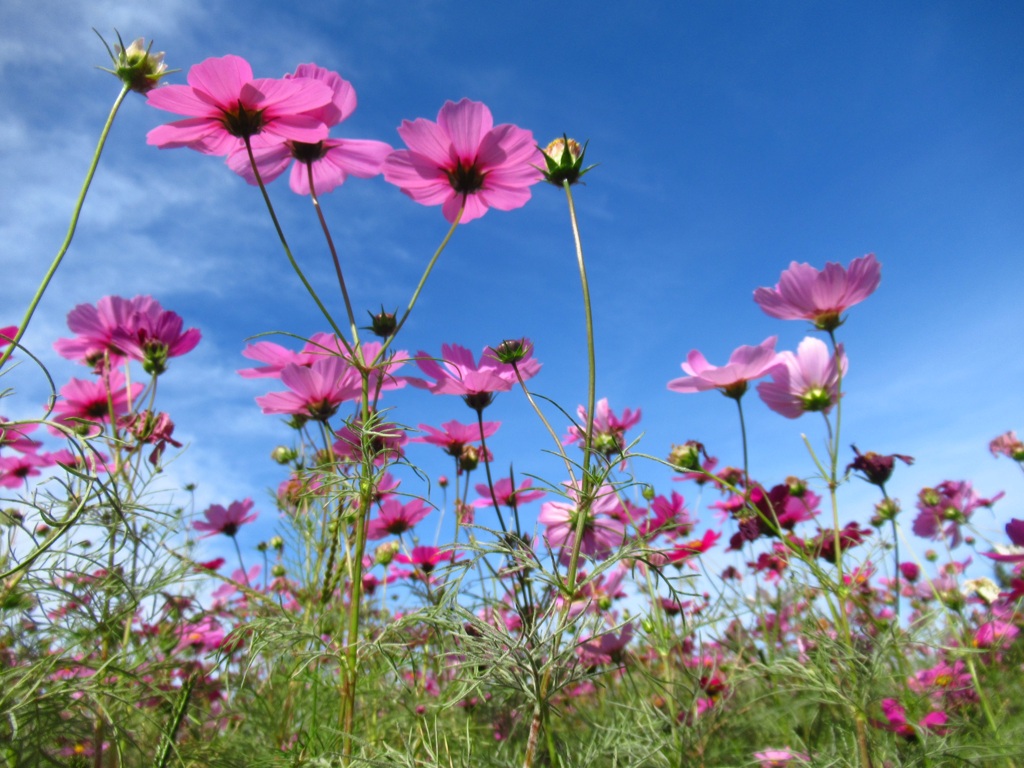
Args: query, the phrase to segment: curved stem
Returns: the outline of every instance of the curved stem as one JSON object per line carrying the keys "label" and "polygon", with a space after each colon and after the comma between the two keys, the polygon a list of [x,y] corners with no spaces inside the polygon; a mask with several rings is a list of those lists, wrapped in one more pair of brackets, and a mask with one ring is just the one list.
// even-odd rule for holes
{"label": "curved stem", "polygon": [[[311,163],[306,163],[311,200],[317,215],[328,246],[330,251],[345,305],[352,333],[353,342],[358,349],[360,345],[358,331],[351,303],[339,258],[331,234],[316,193]],[[348,348],[348,345],[343,338],[342,341],[351,356],[352,350]]]}
{"label": "curved stem", "polygon": [[385,340],[372,363],[371,367],[381,359],[408,319],[437,261],[449,242],[462,218],[465,208],[464,203],[456,215],[448,232],[435,252],[427,266],[417,286],[403,315],[392,334]]}
{"label": "curved stem", "polygon": [[37,307],[68,250],[73,239],[84,202],[97,168],[104,147],[117,112],[130,90],[126,84],[121,90],[113,105],[102,130],[91,162],[74,208],[66,236],[49,268],[31,300],[24,316],[8,346],[0,355],[0,369],[6,363],[24,335]]}
{"label": "curved stem", "polygon": [[250,138],[246,136],[244,140],[253,173],[263,197],[279,240],[291,265],[317,306],[325,317],[337,337],[343,339],[343,334],[307,279],[298,264],[293,255],[277,216],[253,155]]}

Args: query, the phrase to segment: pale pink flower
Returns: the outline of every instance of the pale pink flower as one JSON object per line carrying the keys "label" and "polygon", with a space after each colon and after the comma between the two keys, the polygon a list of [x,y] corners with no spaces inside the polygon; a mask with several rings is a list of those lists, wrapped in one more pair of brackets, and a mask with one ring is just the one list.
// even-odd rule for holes
{"label": "pale pink flower", "polygon": [[[315,143],[290,141],[253,151],[253,155],[262,178],[268,183],[281,175],[294,160],[289,179],[290,188],[297,194],[310,195],[309,173],[312,172],[314,188],[317,193],[327,193],[339,186],[351,175],[361,178],[369,178],[379,174],[385,160],[394,149],[382,141],[326,138]],[[333,98],[330,103],[306,114],[321,120],[327,127],[333,127],[348,118],[356,108],[357,99],[354,88],[337,73],[312,64],[300,64],[294,74],[285,75],[285,79],[306,78],[322,82],[332,89]],[[229,155],[227,165],[253,185],[257,183],[247,151],[242,148]]]}
{"label": "pale pink flower", "polygon": [[1017,461],[1024,461],[1024,444],[1016,435],[1015,431],[1009,431],[992,440],[989,445],[990,452],[996,457],[1002,455]]}
{"label": "pale pink flower", "polygon": [[757,390],[762,400],[774,411],[788,418],[795,419],[807,412],[822,412],[827,414],[838,401],[840,379],[847,374],[848,363],[841,344],[838,349],[839,364],[823,340],[807,336],[799,345],[797,352],[784,351],[778,354],[779,365],[769,370],[772,380],[759,383]]}
{"label": "pale pink flower", "polygon": [[513,488],[510,478],[501,477],[494,484],[494,498],[492,498],[490,488],[485,484],[477,484],[475,488],[480,497],[472,502],[472,506],[477,507],[493,506],[495,498],[500,506],[512,507],[513,503],[518,507],[524,504],[540,499],[545,495],[545,491],[532,488],[532,480],[527,479],[520,483],[518,487]]}
{"label": "pale pink flower", "polygon": [[944,538],[950,539],[950,548],[956,548],[962,541],[961,526],[968,522],[975,510],[981,507],[990,507],[1003,496],[1003,491],[989,499],[981,498],[968,481],[946,481],[933,488],[925,488],[919,493],[917,506],[920,511],[913,524],[913,532],[920,537],[938,540]]}
{"label": "pale pink flower", "polygon": [[791,263],[789,268],[783,272],[775,288],[759,287],[754,291],[754,299],[766,314],[779,319],[806,319],[812,321],[818,329],[832,331],[842,323],[841,313],[867,298],[880,284],[880,265],[872,253],[853,260],[848,270],[838,263],[829,262],[821,272],[808,264]]}
{"label": "pale pink flower", "polygon": [[[602,398],[596,403],[593,423],[594,433],[594,446],[597,451],[609,456],[621,453],[626,448],[624,436],[626,431],[639,423],[641,419],[641,410],[624,409],[620,418],[610,409],[607,398]],[[582,405],[576,410],[580,426],[572,425],[568,427],[567,434],[562,441],[564,445],[578,442],[582,445],[585,439],[584,435],[588,417],[586,408]]]}
{"label": "pale pink flower", "polygon": [[209,58],[191,68],[187,77],[189,85],[168,85],[147,93],[148,103],[154,107],[190,117],[152,129],[147,135],[147,143],[163,148],[189,147],[206,154],[225,156],[245,145],[246,138],[255,150],[288,140],[315,143],[327,138],[328,128],[321,118],[309,114],[332,103],[335,94],[327,84],[310,78],[282,79],[254,78],[250,64],[239,56],[229,55],[219,58]]}
{"label": "pale pink flower", "polygon": [[248,498],[241,501],[236,501],[230,504],[228,508],[215,504],[206,509],[203,513],[205,520],[197,520],[193,522],[193,528],[198,531],[207,532],[203,538],[221,534],[231,537],[235,536],[241,526],[256,519],[257,515],[255,512],[250,513],[254,505],[253,501]]}
{"label": "pale pink flower", "polygon": [[543,159],[531,132],[509,124],[494,126],[491,112],[483,103],[463,99],[457,103],[449,101],[439,111],[436,123],[422,118],[403,122],[397,131],[410,149],[394,151],[384,164],[383,173],[386,180],[396,185],[412,199],[425,205],[442,205],[442,211],[448,222],[454,222],[460,210],[464,208],[461,222],[466,223],[485,214],[488,208],[511,210],[522,206],[531,198],[530,186],[541,180]]}
{"label": "pale pink flower", "polygon": [[720,367],[711,365],[698,350],[691,351],[681,367],[689,375],[672,380],[668,384],[669,389],[677,392],[688,393],[717,389],[727,396],[738,399],[746,392],[748,381],[766,375],[775,366],[779,364],[774,348],[777,338],[773,335],[757,346],[742,346],[733,351],[727,364]]}
{"label": "pale pink flower", "polygon": [[[624,541],[625,527],[622,521],[625,512],[613,487],[606,485],[600,488],[591,502],[584,521],[580,553],[598,559],[603,559],[609,556],[614,548],[620,546]],[[576,538],[575,530],[582,512],[579,508],[579,489],[569,486],[567,491],[568,501],[547,502],[542,507],[537,521],[548,527],[544,535],[549,547],[562,549],[563,560],[568,557],[574,546]]]}
{"label": "pale pink flower", "polygon": [[759,768],[789,768],[794,765],[794,761],[803,762],[810,760],[809,756],[803,753],[793,751],[788,747],[781,749],[768,749],[762,752],[757,752],[753,754],[754,758],[760,761]]}
{"label": "pale pink flower", "polygon": [[[463,396],[471,408],[486,407],[493,399],[493,393],[510,391],[517,382],[516,371],[512,365],[500,362],[491,348],[485,349],[478,364],[471,351],[458,345],[444,344],[442,348],[442,366],[425,352],[420,351],[414,359],[420,370],[435,381],[428,381],[412,377],[405,378],[412,385],[435,394],[453,394]],[[533,345],[527,341],[524,346],[526,354],[516,365],[523,379],[529,379],[539,371],[541,365],[532,358]]]}

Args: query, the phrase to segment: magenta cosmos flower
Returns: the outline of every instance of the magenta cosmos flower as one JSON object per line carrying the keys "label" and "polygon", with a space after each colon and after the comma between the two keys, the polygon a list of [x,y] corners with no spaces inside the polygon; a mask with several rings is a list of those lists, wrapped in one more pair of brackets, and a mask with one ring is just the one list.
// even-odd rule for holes
{"label": "magenta cosmos flower", "polygon": [[464,446],[495,434],[502,422],[483,422],[483,436],[480,426],[476,424],[467,425],[453,420],[441,425],[441,430],[426,424],[421,424],[417,427],[426,434],[420,437],[412,438],[410,442],[426,443],[440,447],[448,454],[458,458],[462,453]]}
{"label": "magenta cosmos flower", "polygon": [[746,391],[748,381],[765,375],[774,367],[779,364],[778,357],[774,350],[777,337],[773,336],[756,346],[742,346],[733,351],[727,364],[720,367],[712,366],[699,351],[694,350],[690,352],[685,363],[680,367],[689,375],[672,380],[667,385],[670,390],[683,393],[689,393],[717,389],[727,396],[738,400]]}
{"label": "magenta cosmos flower", "polygon": [[340,357],[322,357],[308,366],[289,364],[285,366],[280,375],[281,380],[290,390],[285,392],[275,392],[255,398],[257,403],[265,414],[286,414],[316,421],[325,422],[336,413],[342,401],[358,399],[362,392],[362,381],[357,371]]}
{"label": "magenta cosmos flower", "polygon": [[923,538],[938,540],[945,538],[950,540],[949,546],[954,549],[963,541],[961,526],[967,523],[978,508],[984,507],[988,508],[1004,496],[1004,492],[999,492],[990,499],[982,498],[968,481],[946,481],[933,488],[926,488],[919,492],[917,505],[919,513],[913,524],[914,533]]}
{"label": "magenta cosmos flower", "polygon": [[[603,398],[595,404],[594,425],[594,443],[595,449],[605,455],[609,456],[621,453],[625,447],[624,433],[641,421],[641,409],[634,411],[628,408],[624,409],[620,418],[610,409],[607,398]],[[586,408],[581,405],[577,410],[580,427],[572,424],[568,429],[567,434],[563,439],[563,444],[585,443],[585,429],[588,419]]]}
{"label": "magenta cosmos flower", "polygon": [[991,559],[1002,562],[1017,563],[1024,562],[1024,519],[1013,519],[1005,525],[1005,530],[1012,543],[1012,549],[996,544],[996,551],[983,554]]}
{"label": "magenta cosmos flower", "polygon": [[412,499],[404,504],[397,498],[391,497],[382,502],[377,516],[368,523],[366,537],[370,540],[378,540],[390,535],[399,535],[410,530],[428,515],[431,508],[419,499]]}
{"label": "magenta cosmos flower", "polygon": [[206,520],[197,520],[193,522],[193,528],[198,531],[207,533],[201,538],[205,538],[219,534],[234,537],[241,526],[256,519],[257,515],[255,512],[250,513],[255,503],[251,499],[247,498],[243,500],[231,503],[227,509],[217,504],[211,505],[203,514]]}
{"label": "magenta cosmos flower", "polygon": [[140,297],[151,300],[131,314],[128,325],[114,328],[111,341],[115,347],[121,350],[131,358],[140,361],[146,372],[157,376],[165,372],[168,358],[186,354],[196,347],[201,337],[200,330],[193,328],[183,331],[183,319],[175,313],[164,309],[149,297]]}
{"label": "magenta cosmos flower", "polygon": [[[379,174],[386,159],[393,150],[387,143],[372,140],[335,139],[327,138],[314,143],[290,141],[257,150],[253,154],[261,176],[266,183],[281,175],[294,160],[289,178],[289,185],[293,192],[304,195],[310,194],[310,173],[312,173],[314,189],[319,193],[327,193],[339,186],[351,175],[361,178],[369,178]],[[326,84],[334,94],[330,103],[308,113],[331,128],[346,119],[354,112],[357,102],[354,87],[337,73],[312,64],[301,64],[293,74],[285,75],[285,79],[309,78]],[[244,148],[232,153],[228,158],[228,166],[254,186],[257,182],[248,155]]]}
{"label": "magenta cosmos flower", "polygon": [[838,263],[827,263],[824,270],[820,271],[805,263],[792,262],[789,268],[783,272],[777,285],[773,288],[759,287],[754,292],[754,299],[766,314],[779,319],[806,319],[811,321],[821,330],[832,331],[843,322],[840,316],[846,309],[862,301],[875,291],[880,282],[880,265],[872,253],[853,260],[848,270]]}
{"label": "magenta cosmos flower", "polygon": [[[485,349],[478,364],[471,351],[458,345],[444,344],[442,348],[442,366],[425,352],[420,351],[414,359],[420,370],[435,381],[428,381],[412,377],[405,378],[409,383],[416,387],[429,390],[432,394],[453,394],[463,396],[468,405],[478,411],[492,402],[494,393],[510,391],[517,381],[516,372],[512,365],[500,362],[491,348]],[[540,369],[541,365],[532,358],[533,346],[529,341],[524,341],[525,356],[515,364],[523,380],[533,377]]]}
{"label": "magenta cosmos flower", "polygon": [[334,92],[326,83],[311,78],[280,79],[254,78],[250,64],[239,56],[228,55],[220,58],[210,58],[192,67],[187,75],[188,85],[168,85],[149,92],[146,97],[150,106],[190,117],[152,129],[147,135],[147,143],[163,148],[189,147],[206,154],[226,156],[244,146],[247,139],[254,150],[288,141],[316,143],[327,138],[328,127],[315,112],[333,103]]}
{"label": "magenta cosmos flower", "polygon": [[483,103],[463,99],[457,103],[449,101],[439,111],[436,123],[422,118],[403,122],[397,131],[410,149],[394,151],[384,164],[383,173],[386,180],[394,184],[415,201],[425,205],[442,205],[442,213],[449,222],[454,222],[460,210],[464,208],[461,222],[466,223],[484,215],[488,209],[510,210],[523,206],[531,196],[530,186],[541,180],[543,159],[531,132],[510,124],[494,126],[491,112]]}
{"label": "magenta cosmos flower", "polygon": [[[614,549],[623,543],[625,534],[622,519],[627,515],[613,487],[604,485],[597,493],[591,504],[584,521],[580,553],[599,559],[607,558]],[[578,489],[569,486],[567,501],[548,502],[542,505],[537,521],[547,526],[545,538],[551,549],[562,548],[563,559],[567,559],[574,546],[576,538],[575,530],[580,516]]]}
{"label": "magenta cosmos flower", "polygon": [[774,411],[790,419],[795,419],[807,412],[822,412],[827,414],[838,401],[840,380],[847,372],[847,359],[840,344],[838,351],[838,361],[822,340],[808,336],[799,344],[797,352],[783,351],[777,357],[779,364],[770,370],[772,380],[760,383],[757,390],[762,400]]}
{"label": "magenta cosmos flower", "polygon": [[[54,408],[54,420],[74,430],[84,430],[91,434],[96,434],[98,430],[84,428],[80,421],[109,423],[112,413],[115,418],[127,414],[130,409],[130,403],[136,399],[144,389],[144,384],[134,382],[129,388],[123,374],[118,370],[114,370],[95,381],[82,380],[73,378],[60,390],[60,396]],[[58,434],[58,430],[51,430]]]}
{"label": "magenta cosmos flower", "polygon": [[94,367],[102,363],[105,355],[109,356],[111,364],[116,365],[123,361],[126,354],[114,341],[115,334],[131,335],[136,328],[136,315],[163,311],[151,296],[137,296],[131,299],[114,296],[107,296],[100,299],[95,306],[88,304],[79,304],[67,314],[67,322],[69,329],[76,334],[76,338],[56,340],[53,347],[62,357]]}

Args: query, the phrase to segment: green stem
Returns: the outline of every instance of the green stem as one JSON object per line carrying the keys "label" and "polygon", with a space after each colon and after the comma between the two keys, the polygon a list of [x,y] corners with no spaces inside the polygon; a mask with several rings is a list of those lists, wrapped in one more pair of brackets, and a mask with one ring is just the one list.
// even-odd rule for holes
{"label": "green stem", "polygon": [[97,168],[104,147],[117,112],[130,90],[126,84],[121,90],[113,105],[101,132],[100,137],[74,208],[68,230],[64,240],[32,299],[20,324],[9,344],[0,356],[0,369],[4,365],[20,342],[33,316],[36,309],[68,250],[73,239],[84,202]]}
{"label": "green stem", "polygon": [[[311,163],[306,163],[311,199],[331,254],[345,305],[355,345],[359,349],[360,342],[354,314],[340,262],[335,245],[316,193]],[[346,340],[342,338],[342,342],[351,356],[352,352]]]}
{"label": "green stem", "polygon": [[276,232],[286,255],[292,267],[317,306],[325,317],[337,337],[343,339],[343,334],[309,282],[302,271],[294,257],[278,219],[254,157],[250,139],[247,135],[244,139],[253,173],[263,197]]}
{"label": "green stem", "polygon": [[385,352],[403,327],[411,313],[437,261],[449,242],[462,218],[465,208],[465,201],[458,212],[447,233],[428,264],[417,286],[403,315],[392,334],[385,340],[372,363],[371,367],[381,360]]}

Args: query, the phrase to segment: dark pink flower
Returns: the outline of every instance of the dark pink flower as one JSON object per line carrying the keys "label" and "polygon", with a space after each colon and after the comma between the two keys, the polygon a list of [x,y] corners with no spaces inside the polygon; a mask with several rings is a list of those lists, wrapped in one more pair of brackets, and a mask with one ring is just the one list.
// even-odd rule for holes
{"label": "dark pink flower", "polygon": [[382,502],[377,516],[369,521],[366,535],[368,540],[375,540],[383,538],[389,535],[399,535],[411,529],[429,514],[431,508],[419,499],[412,499],[404,504],[398,498],[392,497]]}
{"label": "dark pink flower", "polygon": [[149,457],[149,461],[154,465],[158,464],[163,453],[168,445],[178,448],[183,444],[173,438],[174,425],[167,413],[152,413],[149,409],[119,420],[120,428],[132,434],[139,444],[153,444],[154,448]]}
{"label": "dark pink flower", "polygon": [[201,337],[200,330],[193,328],[183,331],[183,319],[174,312],[162,309],[160,305],[151,299],[131,314],[127,326],[114,327],[111,339],[113,346],[124,352],[127,356],[140,362],[147,373],[158,375],[165,372],[168,358],[183,355],[195,348]]}
{"label": "dark pink flower", "polygon": [[[635,412],[628,408],[623,411],[621,417],[616,416],[610,409],[607,398],[602,398],[595,405],[593,442],[595,449],[606,456],[612,456],[622,453],[626,446],[624,436],[626,431],[639,423],[641,418],[641,412],[639,408]],[[576,410],[580,426],[572,425],[568,428],[568,433],[563,439],[563,444],[584,443],[584,434],[588,418],[586,408],[582,405]]]}
{"label": "dark pink flower", "polygon": [[62,357],[96,367],[103,362],[104,355],[109,356],[112,366],[122,362],[126,354],[114,341],[115,334],[132,335],[136,330],[137,316],[163,311],[151,296],[137,296],[132,299],[126,299],[116,296],[107,296],[100,299],[95,306],[88,304],[79,304],[67,316],[68,328],[78,336],[71,339],[61,339],[54,343],[54,348]]}
{"label": "dark pink flower", "polygon": [[340,357],[322,357],[307,367],[290,363],[281,371],[281,380],[290,390],[286,392],[275,392],[255,398],[257,403],[265,414],[288,414],[302,418],[325,422],[335,414],[343,401],[358,399],[362,392],[362,382],[358,372]]}
{"label": "dark pink flower", "polygon": [[[626,514],[613,487],[606,485],[599,490],[586,511],[580,553],[599,559],[607,558],[614,548],[623,544],[625,527],[621,520]],[[563,558],[568,557],[574,546],[576,538],[575,530],[584,511],[579,509],[579,491],[570,485],[567,491],[568,501],[547,502],[542,507],[537,521],[547,526],[545,538],[551,549],[562,548]]]}
{"label": "dark pink flower", "polygon": [[464,207],[461,222],[466,223],[485,214],[488,208],[510,210],[523,206],[531,196],[530,186],[541,180],[543,159],[531,132],[509,124],[494,126],[491,112],[484,104],[464,99],[457,103],[447,101],[439,112],[436,123],[421,118],[403,122],[397,131],[410,149],[394,151],[383,166],[384,177],[417,202],[426,205],[443,205],[442,211],[448,222],[454,222],[460,210]]}
{"label": "dark pink flower", "polygon": [[[410,377],[405,378],[412,385],[435,394],[453,394],[463,396],[469,406],[475,409],[486,407],[493,399],[493,393],[510,391],[517,382],[516,372],[512,365],[500,362],[491,348],[485,349],[478,364],[471,351],[458,345],[444,344],[442,348],[442,366],[425,352],[420,351],[414,359],[420,370],[435,381],[431,381]],[[527,341],[525,345],[526,354],[517,364],[518,371],[524,380],[533,377],[542,366],[532,358],[532,345]]]}
{"label": "dark pink flower", "polygon": [[677,492],[673,491],[670,498],[659,495],[651,503],[651,509],[652,515],[637,526],[638,535],[644,536],[664,534],[671,538],[687,535],[692,529],[694,523],[686,509],[684,497]]}
{"label": "dark pink flower", "polygon": [[129,412],[131,403],[140,395],[145,387],[140,383],[133,383],[129,388],[123,374],[118,370],[113,370],[94,381],[72,378],[60,391],[60,396],[54,408],[54,420],[76,430],[83,428],[81,424],[73,420],[108,423],[112,415],[117,418]]}
{"label": "dark pink flower", "polygon": [[234,537],[241,525],[255,520],[257,516],[256,512],[250,513],[254,505],[253,501],[247,498],[241,501],[235,501],[226,508],[217,504],[211,505],[203,514],[206,519],[194,521],[193,526],[194,530],[207,532],[204,538],[220,534]]}
{"label": "dark pink flower", "polygon": [[436,547],[428,546],[415,546],[408,555],[400,553],[394,557],[397,562],[413,565],[416,569],[424,574],[428,575],[440,564],[447,561],[453,561],[457,556],[450,550],[442,550]]}
{"label": "dark pink flower", "polygon": [[[417,442],[426,443],[443,448],[445,452],[452,456],[459,457],[465,445],[481,440],[481,429],[476,423],[468,425],[452,420],[441,425],[441,430],[426,424],[420,424],[418,428],[427,434],[421,437],[410,438],[410,442]],[[483,438],[489,437],[495,434],[501,423],[484,421]]]}
{"label": "dark pink flower", "polygon": [[155,128],[147,134],[147,143],[163,148],[189,147],[206,154],[225,156],[245,145],[246,138],[255,150],[288,140],[311,143],[322,141],[327,137],[328,129],[323,119],[309,114],[332,103],[335,93],[324,83],[310,78],[282,79],[254,79],[250,64],[238,56],[229,55],[219,58],[210,58],[192,67],[187,75],[188,85],[168,85],[147,93],[150,106],[191,117]]}
{"label": "dark pink flower", "polygon": [[839,399],[839,381],[847,372],[847,359],[840,344],[838,351],[839,363],[822,340],[808,336],[799,344],[797,352],[784,351],[778,354],[779,365],[769,370],[772,380],[759,383],[757,390],[762,400],[774,411],[788,418],[795,419],[807,412],[822,412],[827,414]]}
{"label": "dark pink flower", "polygon": [[718,368],[710,364],[697,349],[690,352],[686,362],[680,367],[689,375],[672,380],[667,384],[670,390],[683,393],[689,393],[717,389],[727,396],[738,400],[747,390],[747,382],[765,375],[774,367],[779,364],[774,348],[777,338],[773,335],[757,346],[741,346],[732,353],[727,364]]}
{"label": "dark pink flower", "polygon": [[28,423],[12,422],[0,416],[0,449],[7,448],[23,453],[33,453],[43,444],[26,436],[29,433],[34,431],[40,426],[36,423]]}
{"label": "dark pink flower", "polygon": [[754,299],[766,314],[779,319],[808,319],[820,330],[833,330],[842,323],[841,313],[868,297],[880,284],[880,266],[872,253],[853,260],[848,271],[841,264],[829,262],[821,272],[807,264],[791,263],[790,267],[782,273],[779,283],[773,288],[760,287],[755,290]]}
{"label": "dark pink flower", "polygon": [[874,725],[893,732],[909,741],[916,741],[918,737],[918,730],[929,730],[939,733],[944,733],[943,727],[947,721],[947,715],[943,712],[931,712],[919,721],[916,727],[909,723],[905,709],[896,699],[886,698],[881,703],[882,712],[886,719],[886,722],[874,721]]}
{"label": "dark pink flower", "polygon": [[883,455],[871,451],[862,454],[854,444],[852,448],[856,456],[855,460],[845,467],[847,471],[856,470],[862,473],[864,479],[871,483],[883,488],[890,478],[895,466],[895,460],[899,459],[909,466],[914,463],[914,457],[899,454]]}
{"label": "dark pink flower", "polygon": [[968,481],[945,481],[935,488],[925,488],[919,493],[917,506],[920,511],[913,524],[914,533],[923,538],[938,540],[944,538],[949,538],[951,548],[957,547],[962,541],[961,526],[966,523],[977,508],[990,507],[1003,496],[1003,491],[988,499],[980,497]]}
{"label": "dark pink flower", "polygon": [[1024,562],[1024,519],[1012,519],[1005,525],[1005,530],[1013,546],[1014,552],[1008,548],[997,545],[995,552],[983,553],[988,557],[996,561],[1013,563]]}
{"label": "dark pink flower", "polygon": [[6,346],[10,344],[17,334],[18,326],[8,326],[4,327],[0,327],[0,350],[3,350]]}
{"label": "dark pink flower", "polygon": [[[381,141],[327,138],[314,143],[289,141],[260,149],[253,152],[261,177],[268,183],[281,175],[294,160],[289,179],[290,188],[297,194],[310,195],[309,172],[312,171],[314,187],[317,193],[327,193],[339,186],[351,175],[361,178],[369,178],[379,174],[385,160],[393,150],[391,146]],[[355,109],[357,100],[354,87],[337,73],[312,64],[301,64],[292,75],[285,75],[285,79],[307,78],[327,84],[334,94],[330,103],[306,114],[321,120],[329,128],[347,119]],[[257,184],[247,152],[242,148],[229,155],[227,165],[251,184]]]}

